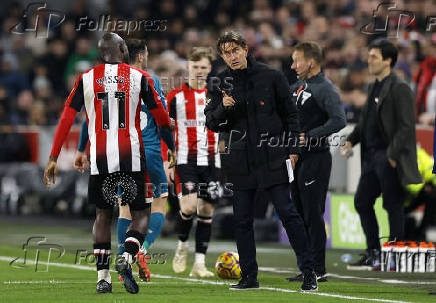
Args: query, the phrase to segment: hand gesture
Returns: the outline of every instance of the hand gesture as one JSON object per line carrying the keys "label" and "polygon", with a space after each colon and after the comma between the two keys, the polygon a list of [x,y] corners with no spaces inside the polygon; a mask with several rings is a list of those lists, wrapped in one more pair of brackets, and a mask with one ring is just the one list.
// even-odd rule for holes
{"label": "hand gesture", "polygon": [[227,93],[223,90],[221,91],[223,95],[223,106],[226,108],[231,107],[235,105],[235,99],[234,101],[233,97],[227,95]]}

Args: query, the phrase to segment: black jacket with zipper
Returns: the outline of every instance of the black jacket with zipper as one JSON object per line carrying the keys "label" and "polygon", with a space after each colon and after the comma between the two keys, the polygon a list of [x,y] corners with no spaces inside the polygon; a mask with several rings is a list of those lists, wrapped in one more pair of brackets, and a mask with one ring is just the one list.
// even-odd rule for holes
{"label": "black jacket with zipper", "polygon": [[[228,68],[216,77],[220,80],[212,79],[215,84],[219,82],[219,87],[210,87],[208,95],[208,103],[205,109],[206,121],[206,126],[212,131],[220,133],[220,148],[222,170],[228,182],[232,183],[234,189],[267,188],[274,185],[288,182],[288,176],[285,162],[289,155],[299,153],[297,141],[299,130],[298,114],[295,103],[291,99],[290,88],[284,74],[263,64],[256,62],[252,57],[248,57],[248,67],[243,70],[232,70]],[[223,97],[222,89],[235,100],[235,106],[225,109],[222,102]]]}

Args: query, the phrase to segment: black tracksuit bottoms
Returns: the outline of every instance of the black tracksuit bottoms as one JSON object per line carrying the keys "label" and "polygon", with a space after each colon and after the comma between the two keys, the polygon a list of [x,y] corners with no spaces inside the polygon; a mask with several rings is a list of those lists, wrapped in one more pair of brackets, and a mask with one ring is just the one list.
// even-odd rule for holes
{"label": "black tracksuit bottoms", "polygon": [[[258,267],[256,260],[256,251],[254,235],[253,222],[255,207],[255,196],[257,188],[245,190],[234,190],[233,203],[235,235],[242,273],[243,278],[250,279],[257,279]],[[309,243],[303,221],[290,197],[290,190],[289,183],[285,183],[272,186],[265,189],[266,194],[270,197],[289,238],[292,247],[296,253],[297,257],[301,259],[303,272],[313,272],[313,259],[310,253]]]}
{"label": "black tracksuit bottoms", "polygon": [[[311,252],[314,258],[314,269],[317,274],[326,274],[325,262],[326,244],[326,234],[324,218],[326,196],[327,194],[332,164],[332,157],[329,150],[323,150],[325,151],[307,152],[303,154],[297,163],[294,173],[295,180],[292,183],[292,197],[299,212],[303,218],[310,241]],[[302,271],[301,260],[297,259],[300,270]]]}

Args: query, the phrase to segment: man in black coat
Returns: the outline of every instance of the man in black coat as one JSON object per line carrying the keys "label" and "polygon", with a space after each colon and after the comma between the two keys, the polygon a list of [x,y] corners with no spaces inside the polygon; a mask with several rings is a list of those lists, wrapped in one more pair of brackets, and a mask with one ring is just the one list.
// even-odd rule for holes
{"label": "man in black coat", "polygon": [[209,99],[205,111],[207,128],[215,132],[221,132],[219,145],[222,170],[228,182],[233,184],[233,205],[236,243],[238,248],[242,273],[242,280],[230,288],[235,290],[242,289],[258,288],[256,253],[253,226],[254,200],[257,189],[263,189],[269,194],[277,211],[297,256],[301,258],[304,277],[302,290],[317,290],[316,277],[313,270],[313,262],[303,221],[290,198],[289,178],[286,163],[288,158],[288,165],[294,167],[298,159],[299,150],[297,140],[299,131],[298,116],[295,104],[291,102],[290,89],[286,79],[282,73],[262,64],[247,56],[248,48],[242,36],[235,32],[227,32],[218,39],[217,46],[218,52],[229,67],[215,79],[211,79],[212,87],[209,91]]}
{"label": "man in black coat", "polygon": [[361,143],[362,171],[355,197],[355,207],[360,216],[362,227],[366,237],[368,254],[353,266],[370,267],[374,270],[380,270],[380,250],[379,231],[374,209],[374,202],[381,193],[383,197],[383,206],[388,214],[390,233],[389,240],[404,240],[404,217],[403,202],[404,196],[403,187],[409,184],[422,183],[417,164],[414,101],[413,93],[408,84],[401,79],[391,70],[395,65],[398,53],[397,49],[388,39],[374,40],[369,47],[368,63],[369,71],[376,79],[375,83],[371,84],[368,89],[368,98],[361,115],[360,120],[342,148],[342,153],[348,158],[351,154],[352,148],[356,143]]}

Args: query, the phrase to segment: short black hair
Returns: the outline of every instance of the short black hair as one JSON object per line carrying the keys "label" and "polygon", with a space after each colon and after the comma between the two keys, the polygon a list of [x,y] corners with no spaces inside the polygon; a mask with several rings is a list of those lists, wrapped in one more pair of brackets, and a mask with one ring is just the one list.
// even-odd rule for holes
{"label": "short black hair", "polygon": [[390,65],[392,69],[395,65],[397,61],[398,53],[398,48],[391,42],[388,39],[384,38],[380,38],[373,41],[369,44],[368,49],[370,50],[375,48],[380,50],[383,60],[385,60],[391,57],[391,61]]}
{"label": "short black hair", "polygon": [[299,43],[295,46],[294,51],[302,51],[304,55],[305,58],[309,59],[313,59],[319,64],[321,64],[323,60],[323,51],[321,47],[318,43],[311,41],[307,42],[303,42]]}
{"label": "short black hair", "polygon": [[138,54],[144,52],[146,45],[145,40],[137,39],[127,39],[126,42],[129,53],[129,63],[133,63],[136,61]]}
{"label": "short black hair", "polygon": [[222,55],[222,51],[221,47],[226,43],[231,43],[231,42],[235,43],[243,48],[245,48],[247,45],[246,41],[243,37],[241,33],[234,31],[228,31],[230,32],[226,32],[219,37],[217,41],[217,46],[216,44],[218,54]]}

